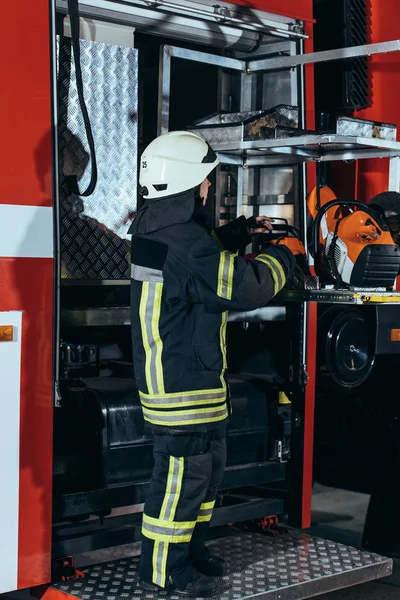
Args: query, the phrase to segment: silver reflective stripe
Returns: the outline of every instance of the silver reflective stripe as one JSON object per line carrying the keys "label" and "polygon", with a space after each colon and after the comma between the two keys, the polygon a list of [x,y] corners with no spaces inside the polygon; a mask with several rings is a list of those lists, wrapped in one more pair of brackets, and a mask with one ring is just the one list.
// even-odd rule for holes
{"label": "silver reflective stripe", "polygon": [[215,500],[212,501],[201,503],[197,521],[200,522],[207,522],[211,520],[211,519],[215,504]]}
{"label": "silver reflective stripe", "polygon": [[146,364],[145,368],[147,385],[150,391],[156,394],[160,394],[164,393],[164,385],[161,359],[162,345],[159,332],[160,302],[161,300],[160,295],[162,292],[162,284],[150,282],[143,282],[142,297],[140,305],[140,315],[143,341],[146,357]]}
{"label": "silver reflective stripe", "polygon": [[[153,553],[153,581],[162,587],[165,587],[166,573],[166,568],[168,556],[169,543],[172,541],[175,543],[189,542],[192,535],[195,523],[180,523],[180,528],[174,521],[175,515],[181,492],[184,472],[184,457],[178,457],[170,456],[169,463],[169,467],[165,493],[158,520],[143,514],[143,522],[142,533],[155,541]],[[176,535],[183,535],[188,536],[186,540],[173,537],[175,533],[175,527],[178,532]],[[167,536],[161,540],[160,536]]]}
{"label": "silver reflective stripe", "polygon": [[160,519],[169,521],[173,521],[175,515],[177,502],[178,502],[182,484],[184,465],[184,460],[181,458],[171,456],[167,483],[167,487],[160,513]]}
{"label": "silver reflective stripe", "polygon": [[170,424],[192,424],[215,421],[221,420],[229,415],[228,414],[226,403],[221,406],[216,407],[213,409],[200,409],[196,411],[191,411],[189,415],[183,411],[170,411],[166,412],[158,411],[153,411],[146,409],[143,405],[143,414],[145,418],[151,422],[157,422],[169,425]]}
{"label": "silver reflective stripe", "polygon": [[[162,562],[163,566],[168,559],[168,548],[170,543],[177,544],[190,543],[193,534],[193,530],[192,530],[184,535],[179,535],[172,530],[169,530],[169,533],[165,534],[165,533],[154,532],[149,529],[146,525],[142,525],[142,535],[156,542],[166,542],[167,546],[166,547],[167,556]],[[155,555],[156,565],[158,562],[158,552],[160,552],[160,548],[157,548],[156,557]]]}
{"label": "silver reflective stripe", "polygon": [[138,265],[131,264],[131,278],[138,281],[146,281],[160,283],[164,282],[163,274],[162,270],[159,270]]}
{"label": "silver reflective stripe", "polygon": [[234,267],[234,255],[229,252],[225,251],[221,253],[220,262],[218,274],[218,282],[217,295],[221,297],[226,299],[231,300],[232,296],[233,277]]}
{"label": "silver reflective stripe", "polygon": [[169,394],[152,396],[140,393],[140,399],[147,405],[170,405],[175,403],[183,406],[185,405],[190,406],[200,404],[205,400],[225,400],[226,396],[226,390],[222,388],[220,391],[207,393],[197,394],[177,395]]}
{"label": "silver reflective stripe", "polygon": [[168,543],[163,541],[156,541],[154,549],[154,556],[155,568],[153,571],[153,582],[161,587],[165,587],[166,572],[163,568],[163,563],[164,553],[167,549]]}
{"label": "silver reflective stripe", "polygon": [[194,527],[190,528],[170,528],[159,526],[153,525],[155,524],[150,524],[144,520],[143,521],[145,530],[152,533],[166,536],[170,536],[172,542],[172,538],[179,536],[191,536],[193,533]]}
{"label": "silver reflective stripe", "polygon": [[208,508],[210,509],[200,509],[199,514],[199,516],[208,516],[209,514],[210,518],[213,512],[213,508]]}

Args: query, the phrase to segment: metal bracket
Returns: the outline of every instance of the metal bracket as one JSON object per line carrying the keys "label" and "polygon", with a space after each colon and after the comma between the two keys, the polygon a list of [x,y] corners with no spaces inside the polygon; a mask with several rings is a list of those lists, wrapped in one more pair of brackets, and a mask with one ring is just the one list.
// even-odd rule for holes
{"label": "metal bracket", "polygon": [[303,385],[307,385],[309,378],[309,376],[307,370],[307,365],[305,364],[303,364],[301,379],[302,379],[302,383]]}
{"label": "metal bracket", "polygon": [[59,386],[59,382],[57,381],[55,381],[54,386],[54,406],[57,408],[61,407],[61,396]]}
{"label": "metal bracket", "polygon": [[289,27],[291,31],[292,32],[299,35],[303,36],[305,35],[305,31],[304,26],[301,22],[296,22],[298,23],[292,24]]}
{"label": "metal bracket", "polygon": [[228,7],[223,7],[219,5],[214,5],[214,13],[216,17],[217,22],[222,22],[228,19],[232,19],[232,16],[230,11]]}

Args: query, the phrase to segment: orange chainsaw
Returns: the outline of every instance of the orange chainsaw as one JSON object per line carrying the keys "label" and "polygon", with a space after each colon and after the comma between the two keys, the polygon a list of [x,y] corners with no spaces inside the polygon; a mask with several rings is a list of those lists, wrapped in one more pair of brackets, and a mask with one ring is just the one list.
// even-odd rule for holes
{"label": "orange chainsaw", "polygon": [[326,283],[332,283],[338,287],[375,288],[389,288],[393,286],[400,269],[400,249],[393,240],[388,227],[380,214],[363,203],[353,200],[339,200],[327,185],[319,185],[307,196],[307,204],[312,220],[312,251],[317,275]]}

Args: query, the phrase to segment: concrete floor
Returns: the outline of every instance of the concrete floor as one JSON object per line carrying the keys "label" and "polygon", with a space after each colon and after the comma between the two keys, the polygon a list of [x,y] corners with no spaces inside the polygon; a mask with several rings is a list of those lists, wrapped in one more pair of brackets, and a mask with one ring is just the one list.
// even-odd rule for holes
{"label": "concrete floor", "polygon": [[[310,534],[356,547],[360,545],[362,531],[369,500],[368,496],[320,486],[316,485],[314,489],[312,526],[309,531]],[[400,600],[400,560],[395,562],[393,575],[385,580],[377,581],[328,594],[324,594],[316,597],[321,600]],[[92,552],[75,558],[77,566],[82,566],[106,561],[112,559],[111,551]],[[23,591],[10,594],[0,595],[0,600],[34,600],[28,593]],[[132,545],[122,549],[122,555],[128,556],[132,554]],[[121,548],[117,554],[121,558]],[[140,550],[136,547],[135,553]]]}

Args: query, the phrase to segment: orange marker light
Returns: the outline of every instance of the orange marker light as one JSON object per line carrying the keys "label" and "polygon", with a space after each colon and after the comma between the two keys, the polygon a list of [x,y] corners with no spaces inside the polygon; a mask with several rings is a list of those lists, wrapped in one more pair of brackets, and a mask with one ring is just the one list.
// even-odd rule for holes
{"label": "orange marker light", "polygon": [[8,342],[13,341],[13,326],[9,325],[0,325],[0,342]]}
{"label": "orange marker light", "polygon": [[391,341],[394,342],[400,342],[400,329],[392,329],[391,332]]}

